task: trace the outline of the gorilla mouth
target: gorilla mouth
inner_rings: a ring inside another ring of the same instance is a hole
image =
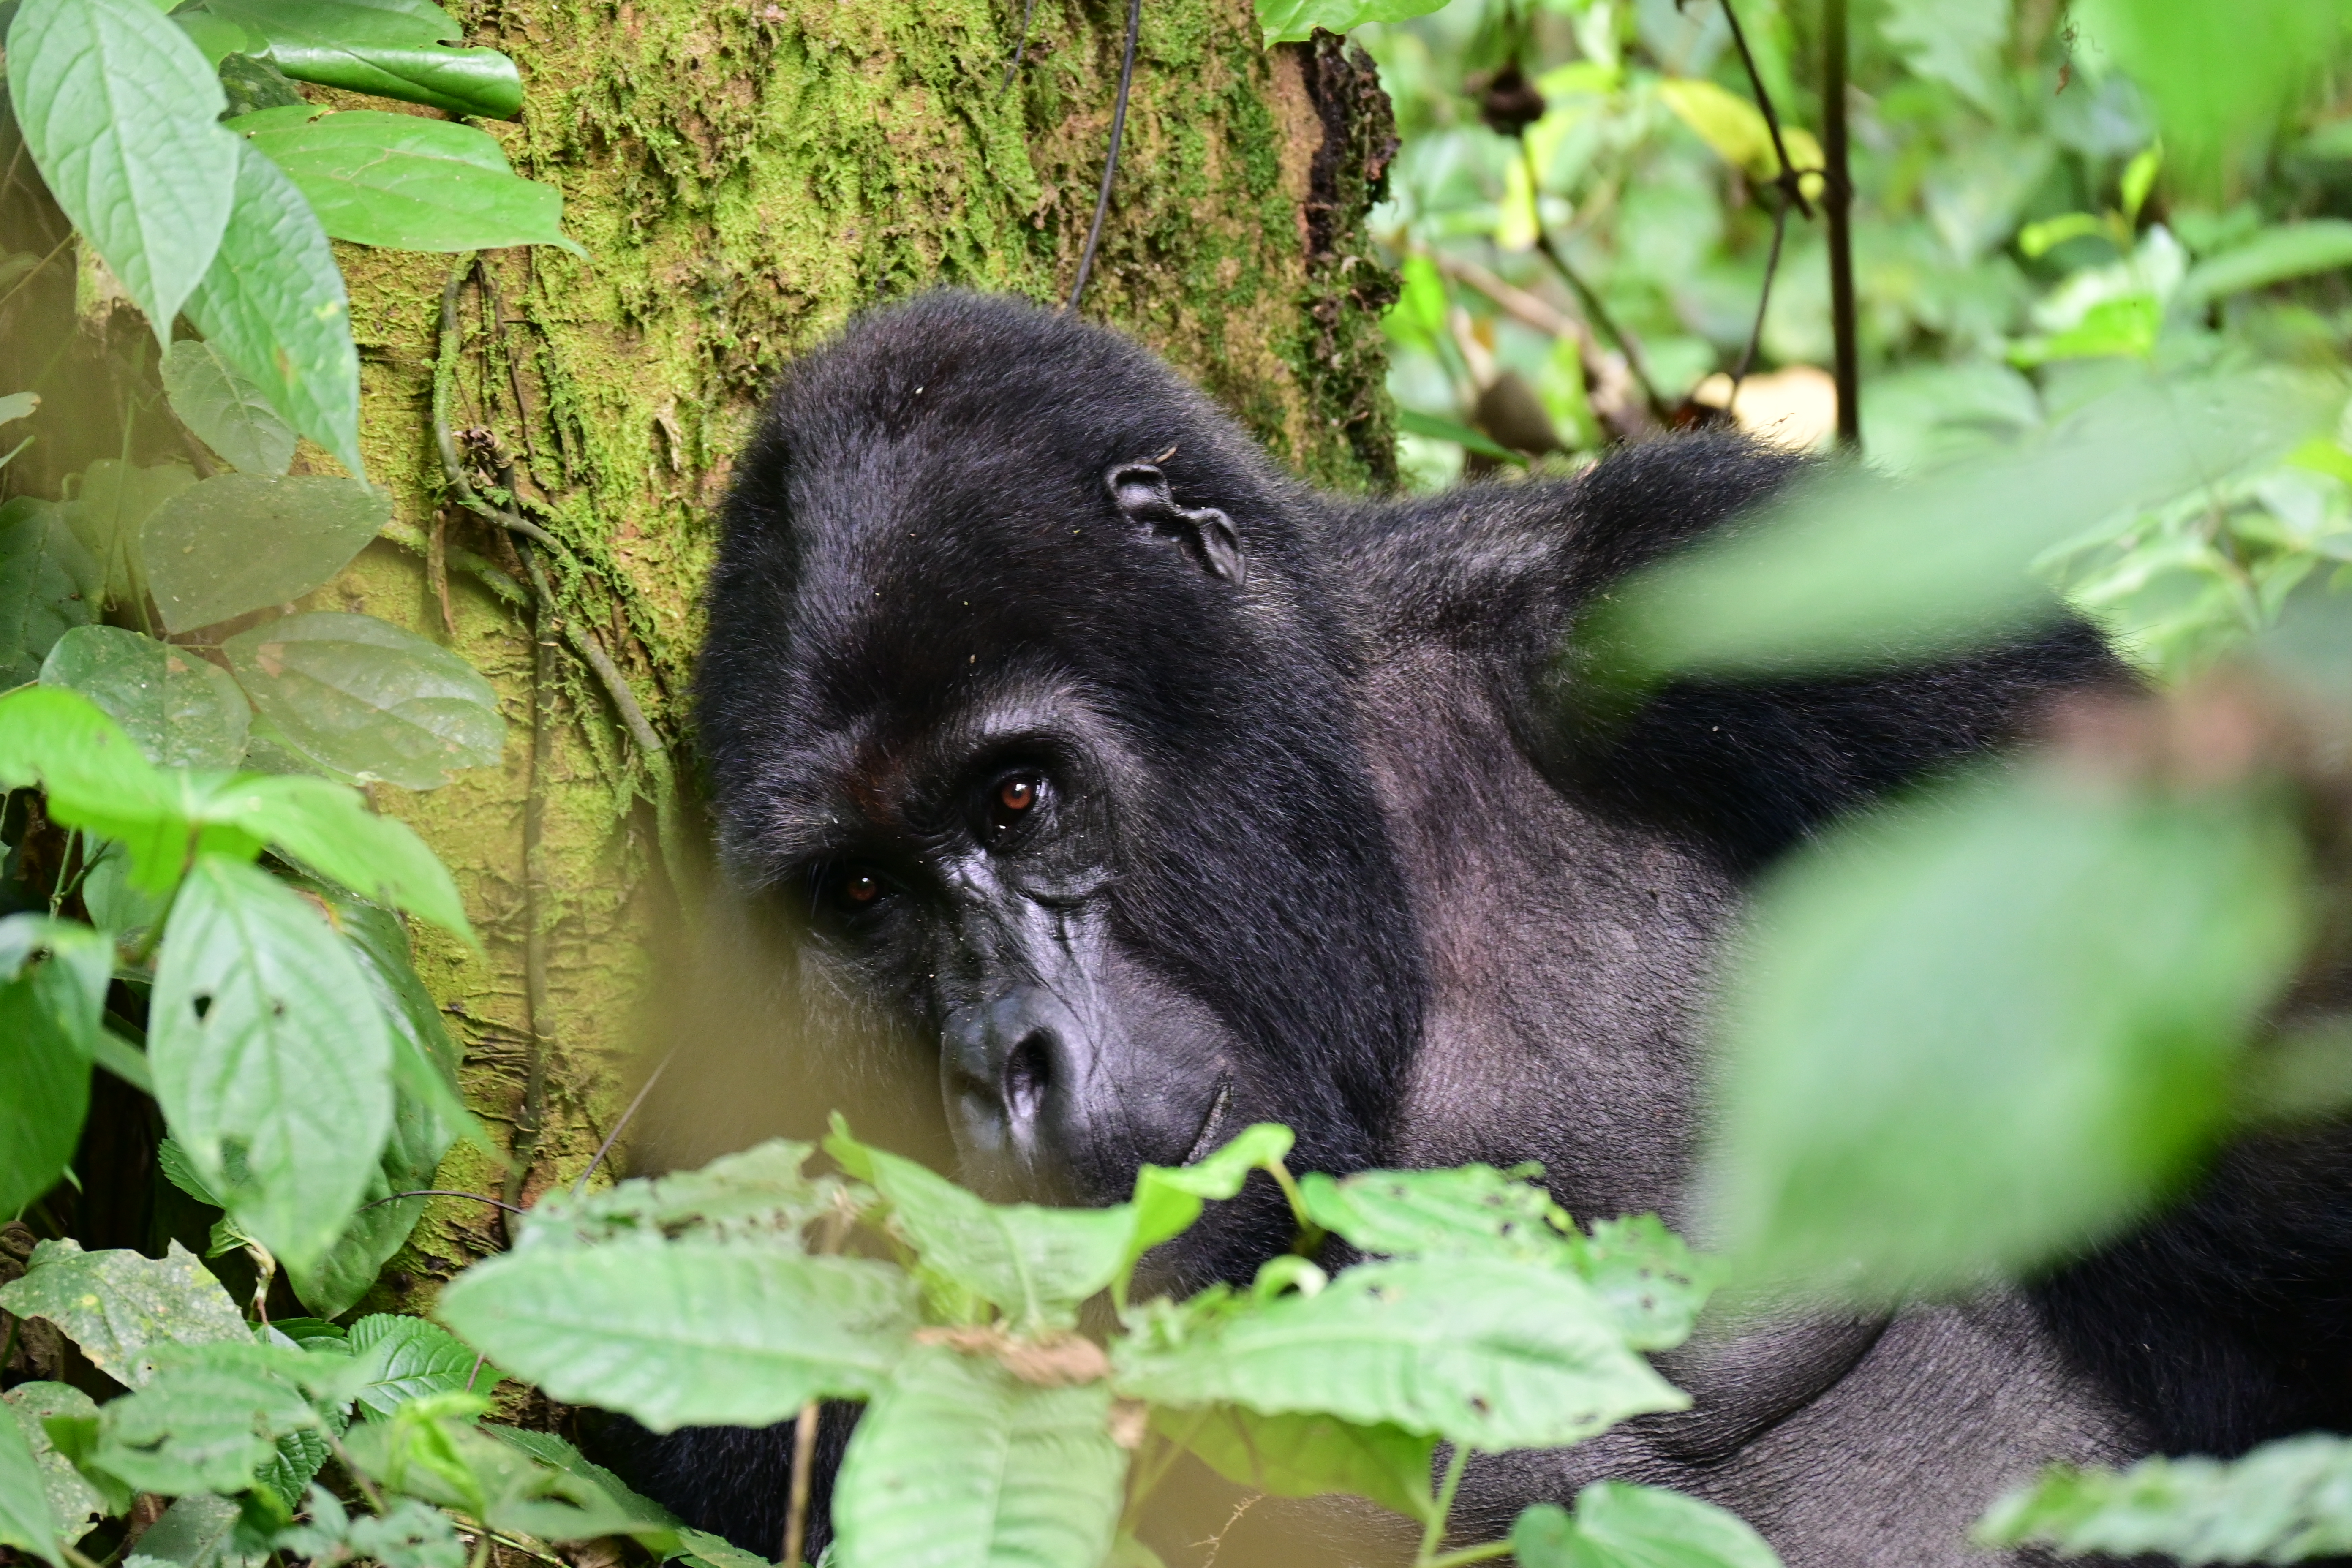
[[[1183,1166],[1195,1163],[1213,1147],[1216,1135],[1221,1131],[1230,1108],[1232,1078],[1229,1073],[1220,1078],[1215,1094],[1191,1144],[1176,1163]]]

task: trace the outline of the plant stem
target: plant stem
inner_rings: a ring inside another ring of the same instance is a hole
[[[795,1422],[787,1516],[780,1568],[799,1568],[805,1542],[812,1486],[814,1449],[818,1431],[819,1404],[812,1399],[801,1408]]]
[[[1466,1466],[1470,1451],[1466,1445],[1455,1445],[1436,1498],[1433,1514],[1425,1528],[1414,1563],[1414,1568],[1436,1568],[1442,1560],[1437,1552],[1455,1494]]]
[[[1460,1568],[1464,1565],[1487,1561],[1508,1555],[1512,1550],[1512,1542],[1506,1539],[1440,1555],[1430,1559],[1423,1568]]]
[[[1828,219],[1838,444],[1846,450],[1858,452],[1861,442],[1859,414],[1858,362],[1851,214],[1853,197],[1846,107],[1848,52],[1847,0],[1823,0],[1823,144],[1826,165],[1823,204]]]

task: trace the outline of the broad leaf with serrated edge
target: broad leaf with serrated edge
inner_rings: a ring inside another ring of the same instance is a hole
[[[417,636],[370,616],[335,612],[310,612],[265,623],[228,639],[224,647],[247,694],[288,742],[318,764],[351,777],[378,778],[416,790],[436,787],[455,770],[495,763],[502,750],[504,729],[494,689],[461,658]]]
[[[159,1101],[196,1172],[225,1199],[230,1215],[291,1267],[310,1267],[333,1244],[361,1201],[392,1127],[391,1041],[373,993],[353,958],[312,905],[267,873],[217,856],[201,855],[180,888],[159,960],[150,1012],[149,1047]]]
[[[1250,1173],[1285,1160],[1295,1142],[1289,1129],[1276,1123],[1257,1123],[1244,1129],[1221,1147],[1189,1166],[1169,1167],[1146,1164],[1139,1168],[1133,1191],[1134,1231],[1129,1244],[1127,1261],[1131,1262],[1151,1247],[1186,1231],[1199,1217],[1204,1199],[1225,1200],[1237,1195]]]
[[[2331,1434],[2312,1433],[2267,1443],[2231,1461],[2158,1456],[2117,1470],[2052,1465],[2033,1483],[1997,1501],[1975,1528],[1975,1541],[1988,1547],[2044,1546],[2067,1558],[2094,1553],[2102,1561],[2158,1557],[2184,1563],[2291,1563],[2352,1553],[2352,1440]]]
[[[1103,1383],[1046,1388],[1019,1381],[992,1358],[966,1356],[942,1346],[925,1346],[909,1355],[857,1425],[837,1481],[833,1510],[840,1568],[1096,1568],[1110,1545],[1119,1510],[1127,1457],[1107,1432],[1111,1393]]]
[[[423,1319],[395,1314],[373,1314],[352,1324],[345,1342],[367,1367],[367,1379],[356,1394],[359,1405],[373,1415],[386,1415],[405,1400],[429,1394],[468,1390],[488,1394],[499,1380],[499,1373],[485,1365],[477,1373],[478,1353],[442,1328]]]
[[[609,1189],[576,1194],[558,1189],[546,1194],[535,1205],[528,1245],[535,1247],[692,1236],[706,1239],[755,1238],[783,1247],[796,1247],[802,1226],[833,1206],[845,1188],[836,1178],[807,1176],[802,1169],[814,1148],[807,1143],[773,1138],[743,1151],[718,1158],[700,1169],[619,1182]]]
[[[244,752],[252,710],[229,674],[194,652],[122,628],[90,625],[67,633],[52,647],[39,672],[42,684],[71,689],[90,699],[124,728],[149,759],[164,767],[223,770],[235,766]]]
[[[230,138],[237,152],[236,207],[213,263],[185,303],[188,317],[224,360],[258,388],[286,422],[329,451],[355,478],[365,478],[358,444],[358,358],[351,330],[348,296],[329,241],[306,200],[268,157],[246,142]]]
[[[320,1419],[300,1389],[263,1367],[241,1359],[165,1366],[142,1389],[102,1406],[95,1465],[140,1490],[173,1495],[205,1490],[233,1494],[254,1484],[257,1471],[278,1458],[278,1439],[289,1433],[318,1426]]]
[[[1550,1266],[1475,1258],[1360,1264],[1313,1293],[1147,1304],[1134,1336],[1114,1347],[1115,1383],[1127,1394],[1166,1405],[1239,1404],[1262,1413],[1325,1412],[1360,1425],[1390,1424],[1483,1450],[1568,1446],[1636,1414],[1686,1408],[1689,1402],[1628,1347],[1612,1313],[1577,1278]]]
[[[263,111],[229,122],[274,160],[309,199],[329,234],[341,240],[399,249],[448,251],[550,243],[577,250],[561,233],[562,196],[557,187],[515,175],[499,142],[474,127],[368,110],[330,114],[305,106]]]
[[[194,43],[148,0],[22,0],[8,32],[5,50],[11,101],[26,146],[49,191],[145,312],[159,342],[168,343],[176,314],[220,247],[230,216],[238,153],[236,140],[215,123],[226,106],[215,72]]]
[[[892,1205],[892,1224],[921,1255],[924,1264],[1003,1309],[1019,1329],[1059,1325],[1073,1320],[1076,1305],[1108,1286],[1122,1266],[1135,1226],[1132,1205],[1087,1209],[990,1204],[913,1162],[859,1143],[837,1125],[824,1147],[847,1171],[870,1182]]]
[[[224,1289],[194,1256],[172,1240],[163,1259],[151,1259],[127,1248],[87,1253],[74,1240],[43,1240],[37,1245],[24,1277],[0,1288],[0,1307],[19,1316],[46,1318],[73,1342],[96,1368],[135,1388],[147,1381],[157,1347],[247,1341],[249,1337],[244,1320]]]
[[[181,632],[292,600],[331,581],[391,520],[390,493],[357,480],[324,476],[226,473],[214,476],[172,498],[147,521],[141,543],[148,584],[169,631]]]
[[[298,433],[278,416],[265,395],[209,343],[185,338],[173,343],[160,370],[173,411],[184,424],[234,468],[247,473],[278,475],[287,471],[298,444]]]
[[[436,1315],[478,1350],[555,1396],[623,1411],[657,1432],[687,1425],[765,1425],[791,1418],[810,1398],[869,1398],[907,1351],[916,1321],[914,1285],[899,1269],[864,1258],[796,1256],[771,1249],[691,1241],[589,1248],[523,1247],[469,1268],[442,1293]]]

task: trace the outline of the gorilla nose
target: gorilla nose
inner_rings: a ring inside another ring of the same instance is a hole
[[[1045,1131],[1057,1090],[1066,1088],[1070,1021],[1059,1002],[1038,987],[1021,987],[986,1004],[958,1010],[947,1022],[942,1063],[943,1089],[961,1152],[975,1175],[1034,1186],[1045,1173]]]

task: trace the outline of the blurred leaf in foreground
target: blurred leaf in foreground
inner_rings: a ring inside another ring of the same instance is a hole
[[[1779,1568],[1779,1558],[1760,1537],[1739,1518],[1712,1504],[1669,1489],[1616,1482],[1599,1482],[1580,1491],[1573,1514],[1553,1504],[1538,1504],[1521,1512],[1510,1537],[1515,1559],[1522,1568]]]
[[[1996,775],[1902,805],[1834,832],[1765,886],[1729,994],[1709,1189],[1722,1236],[1754,1281],[1875,1301],[1967,1288],[1990,1275],[2029,1268],[2115,1229],[2186,1175],[2229,1115],[2227,1083],[2250,1021],[2289,973],[2303,923],[2295,846],[2262,804],[2236,792],[2167,796],[2039,769]]]
[[[1990,1510],[1976,1531],[1978,1542],[1990,1547],[2047,1546],[2068,1557],[2092,1552],[2116,1559],[2157,1555],[2184,1563],[2286,1563],[2352,1552],[2352,1439],[2310,1433],[2265,1445],[2233,1461],[2155,1457],[2116,1472],[2053,1466],[2030,1486],[2008,1496]]]

